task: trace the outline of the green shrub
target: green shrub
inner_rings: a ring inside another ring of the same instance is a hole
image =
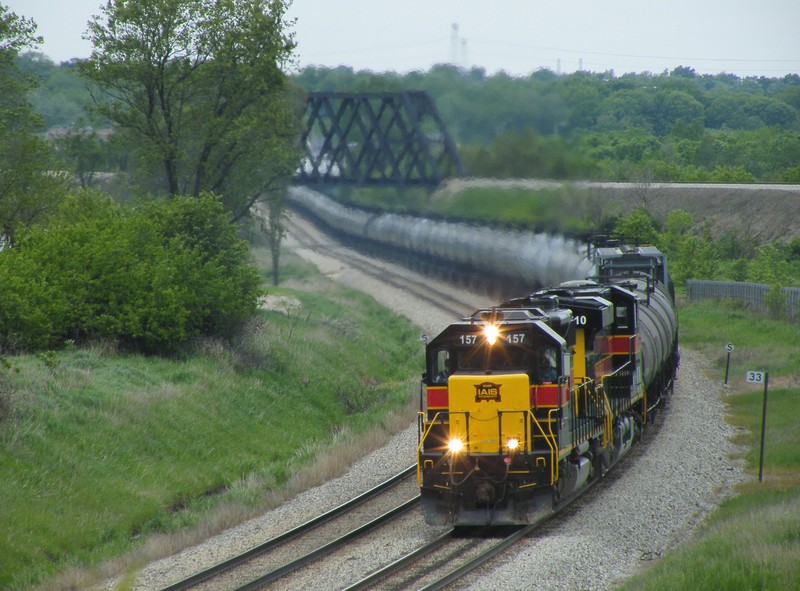
[[[250,262],[246,244],[238,239],[236,227],[228,221],[218,200],[209,194],[198,198],[178,197],[168,201],[152,202],[135,209],[122,208],[98,193],[82,192],[69,198],[60,212],[44,227],[32,227],[22,233],[14,248],[0,253],[0,273],[5,277],[0,292],[8,304],[0,313],[0,346],[4,350],[30,350],[60,346],[65,341],[113,340],[142,351],[165,351],[199,335],[224,335],[255,310],[262,280]]]
[[[3,304],[0,308],[0,351],[10,351],[27,348],[38,349],[47,347],[50,343],[53,326],[65,312],[66,303],[51,296],[54,290],[36,270],[26,265],[25,257],[17,256],[17,251],[7,250],[0,252],[0,300]]]

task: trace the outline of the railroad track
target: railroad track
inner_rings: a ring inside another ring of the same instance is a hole
[[[205,588],[251,591],[258,589],[294,589],[321,588],[351,591],[374,588],[411,589],[440,589],[463,577],[497,556],[542,525],[543,517],[530,526],[494,531],[476,530],[444,531],[420,526],[422,520],[415,508],[419,502],[415,489],[413,497],[353,527],[354,518],[346,517],[349,527],[344,533],[290,558],[284,553],[278,559],[242,570],[241,566],[299,536],[318,537],[309,533],[318,521],[331,519],[324,515],[253,550],[164,590],[168,591],[205,586],[209,576],[214,576],[213,585]],[[290,218],[287,225],[293,248],[306,249],[331,262],[331,274],[343,269],[352,269],[364,276],[381,282],[431,305],[451,318],[475,308],[475,303],[460,297],[460,290],[434,280],[420,280],[418,276],[398,266],[378,262],[336,243],[303,219]],[[395,558],[370,559],[370,545],[381,544],[392,537],[392,532],[380,531],[384,527],[407,531],[419,531],[418,539],[397,550]],[[337,566],[356,559],[361,560],[357,568],[347,568],[348,575],[339,575]],[[229,572],[236,568],[236,583],[225,583],[220,573]],[[343,516],[349,515],[346,508],[359,502],[355,498],[334,512]],[[372,490],[385,490],[386,484]],[[565,515],[559,512],[553,522]],[[571,504],[573,498],[562,505]]]
[[[500,536],[499,542],[492,539],[499,534],[499,530],[482,532],[480,538],[474,534],[470,537],[461,538],[452,530],[377,570],[359,581],[344,588],[343,591],[362,591],[366,589],[375,588],[379,585],[399,590],[408,588],[423,591],[431,591],[443,588],[494,558],[533,531],[537,525],[531,525],[519,528],[512,528],[511,532]]]
[[[277,550],[291,544],[296,544],[297,540],[324,537],[317,533],[322,526],[337,520],[351,524],[359,518],[353,516],[354,511],[408,480],[414,481],[415,465],[357,497],[301,525],[247,551],[166,587],[160,591],[182,591],[186,589],[231,589],[237,591],[253,591],[258,589],[304,587],[304,582],[292,583],[292,577],[302,578],[303,569],[314,568],[317,577],[329,584],[335,582],[324,573],[355,545],[372,543],[361,539],[379,528],[398,520],[418,506],[419,498],[415,488],[413,496],[323,543],[313,543],[313,548],[291,553]],[[425,589],[438,589],[480,566],[529,533],[532,527],[513,530],[499,540],[491,533],[484,532],[470,536],[456,535],[452,529],[404,552],[389,564],[371,564],[362,579],[354,582],[340,581],[339,587],[349,589],[365,589],[390,582],[396,588],[417,588],[424,581]],[[374,279],[378,280],[427,303],[454,318],[473,309],[476,303],[458,297],[459,291],[433,280],[423,282],[401,267],[377,264],[372,260],[350,249],[331,245],[326,236],[320,234],[304,220],[290,219],[287,230],[306,249],[310,249]],[[277,554],[277,558],[264,558]]]
[[[249,550],[165,587],[160,591],[182,591],[188,589],[219,589],[221,580],[223,576],[263,558],[266,555],[294,541],[305,538],[326,524],[345,518],[361,507],[405,483],[414,482],[416,466],[413,465],[369,490],[304,523]],[[413,496],[392,509],[371,520],[366,524],[337,537],[338,543],[328,543],[289,561],[285,561],[280,567],[273,569],[250,580],[260,582],[261,587],[241,587],[242,588],[260,588],[340,546],[348,540],[359,535],[353,532],[365,533],[386,521],[416,506],[419,500],[418,494]],[[327,548],[324,552],[319,548]]]

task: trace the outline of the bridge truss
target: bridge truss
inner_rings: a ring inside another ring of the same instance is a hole
[[[447,177],[464,176],[464,170],[457,151],[432,100],[426,93],[414,91],[388,93],[347,93],[331,92],[309,93],[304,117],[305,127],[302,137],[304,152],[302,164],[295,178],[295,184],[312,185],[343,184],[362,186],[437,186]]]

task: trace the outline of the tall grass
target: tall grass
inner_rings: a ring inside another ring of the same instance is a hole
[[[261,311],[235,342],[204,342],[178,360],[119,353],[112,348],[67,349],[46,355],[12,357],[0,376],[3,415],[0,434],[0,589],[25,589],[73,567],[87,567],[136,548],[155,535],[196,529],[221,504],[241,507],[243,515],[269,498],[333,444],[368,430],[390,413],[403,411],[414,396],[422,356],[416,330],[371,299],[315,277],[315,291],[273,290],[293,306]]]
[[[739,487],[737,496],[725,501],[708,519],[691,543],[671,553],[623,586],[624,590],[682,590],[735,591],[754,589],[773,591],[800,589],[800,430],[796,427],[800,412],[800,337],[795,328],[727,304],[705,302],[680,308],[682,346],[699,350],[712,361],[708,377],[723,381],[726,357],[723,347],[728,340],[734,344],[729,381],[731,393],[726,397],[730,410],[729,420],[741,429],[740,443],[744,445],[744,458],[751,478]],[[757,481],[764,391],[762,387],[754,388],[744,382],[745,370],[765,370],[770,373],[764,467],[764,482]]]

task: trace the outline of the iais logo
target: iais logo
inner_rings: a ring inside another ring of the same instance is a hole
[[[490,382],[484,382],[475,385],[476,392],[475,399],[476,402],[487,401],[491,401],[500,402],[501,398],[500,391],[501,385]]]

